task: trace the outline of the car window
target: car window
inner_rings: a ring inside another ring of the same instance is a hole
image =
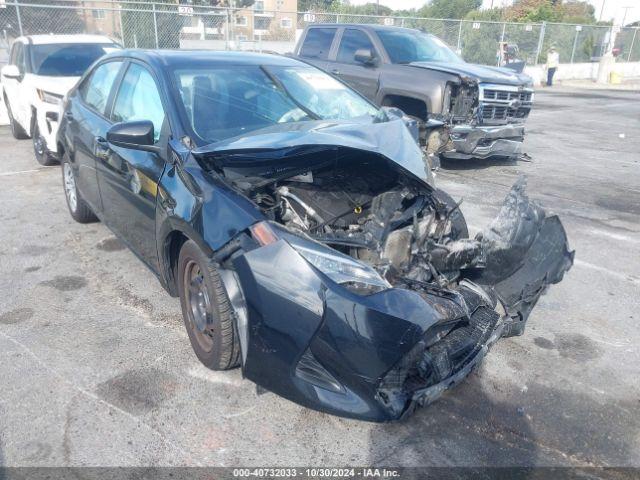
[[[354,58],[357,50],[362,49],[370,50],[375,55],[375,51],[374,47],[366,33],[360,30],[354,29],[346,29],[341,39],[337,57],[337,61],[343,63],[357,63]]]
[[[378,109],[348,87],[317,68],[307,65],[283,66],[250,66],[205,67],[175,71],[176,82],[187,118],[195,134],[206,143],[211,143],[280,123],[292,123],[323,119],[351,119],[357,117],[373,118]]]
[[[31,47],[31,63],[35,74],[46,76],[81,76],[91,65],[95,61],[107,53],[119,49],[118,45],[112,44],[94,44],[96,43],[84,44],[75,43],[73,44],[49,44],[35,45]]]
[[[157,85],[150,72],[140,64],[132,63],[124,77],[115,100],[112,116],[112,121],[121,122],[143,120],[150,120],[154,126],[154,140],[158,142],[164,120],[165,115]]]
[[[335,33],[337,29],[335,28],[310,28],[307,33],[299,55],[306,57],[326,60],[328,56]]]
[[[96,68],[88,79],[84,82],[80,88],[81,97],[86,104],[94,109],[99,113],[104,114],[111,89],[122,64],[119,60],[102,64]]]

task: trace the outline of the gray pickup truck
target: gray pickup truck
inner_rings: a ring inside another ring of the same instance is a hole
[[[468,64],[437,37],[417,30],[377,25],[347,24],[313,24],[305,28],[293,55],[338,77],[378,105],[396,107],[419,122],[422,143],[429,153],[457,159],[499,157],[514,157],[520,155],[525,132],[524,123],[532,107],[534,94],[531,77],[505,68]]]

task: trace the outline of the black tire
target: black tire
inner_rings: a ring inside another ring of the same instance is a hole
[[[178,288],[185,325],[192,347],[198,358],[205,366],[213,370],[226,370],[238,366],[240,362],[240,347],[232,308],[222,281],[215,266],[194,242],[189,240],[182,246],[178,260],[177,271]]]
[[[70,213],[73,219],[80,223],[91,223],[97,221],[98,219],[86,202],[83,199],[75,184],[75,175],[68,156],[65,152],[62,158],[61,166],[63,185],[65,196]]]
[[[47,149],[45,140],[40,134],[37,119],[34,117],[32,128],[32,137],[34,150],[34,154],[38,163],[44,166],[50,166],[58,163],[57,159],[51,155]]]
[[[467,223],[459,207],[454,210],[450,213],[451,227],[451,239],[456,240],[465,238],[469,238],[469,235]],[[457,203],[452,197],[445,192],[439,189],[434,191],[434,197],[440,202],[445,204],[450,209],[456,207]]]
[[[14,138],[20,140],[29,138],[29,136],[25,129],[20,126],[15,120],[12,114],[11,108],[8,100],[5,94],[4,99],[11,128],[11,132]]]

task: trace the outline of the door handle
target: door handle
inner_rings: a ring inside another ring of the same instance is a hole
[[[337,69],[332,69],[331,72],[334,75],[340,75],[340,71]]]
[[[111,150],[110,150],[108,142],[102,137],[95,137],[94,142],[94,153],[95,157],[104,160],[109,160]]]

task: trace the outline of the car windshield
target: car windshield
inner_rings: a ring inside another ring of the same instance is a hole
[[[435,36],[418,32],[393,30],[386,31],[380,30],[378,34],[381,41],[390,58],[392,63],[399,64],[423,61],[430,62],[465,63],[448,45]]]
[[[211,143],[276,124],[324,119],[350,119],[358,117],[373,117],[378,113],[377,108],[343,84],[316,68],[304,65],[298,66],[263,66],[253,65],[239,66],[235,65],[182,70],[175,71],[175,75],[181,99],[191,126],[196,135],[206,143]]]
[[[78,43],[71,44],[50,44],[34,45],[31,49],[31,59],[33,70],[36,75],[63,77],[70,77],[81,76],[91,64],[103,55],[119,48],[116,44],[110,43],[101,44],[91,43],[84,44]]]

